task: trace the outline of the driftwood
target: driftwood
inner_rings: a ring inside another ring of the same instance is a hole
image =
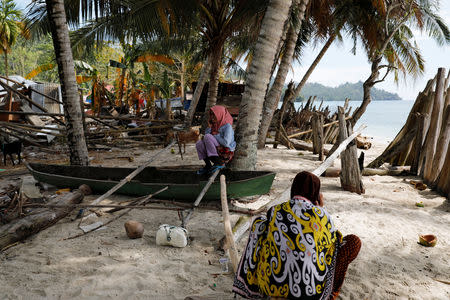
[[[360,194],[366,193],[363,185],[359,166],[358,162],[357,155],[356,143],[351,143],[345,150],[341,155],[341,164],[342,168],[340,178],[341,185],[344,190]],[[339,128],[339,139],[341,143],[347,139],[348,135],[352,135],[352,130],[351,123],[346,124],[344,111],[343,107],[338,107]]]
[[[372,176],[376,175],[381,176],[396,176],[403,175],[406,173],[404,172],[409,173],[409,167],[398,167],[394,168],[384,169],[368,168],[364,168],[362,172],[363,177],[364,176]],[[329,177],[339,177],[342,169],[334,167],[329,167],[322,176]]]
[[[228,245],[230,245],[229,250],[229,256],[230,256],[234,272],[236,272],[238,267],[239,261],[238,253],[236,247],[233,236],[230,220],[228,206],[226,185],[225,176],[221,174],[220,178],[221,192],[221,198],[222,210],[224,226],[225,234],[227,241]]]
[[[81,202],[83,198],[83,194],[77,190],[73,192],[64,194],[59,196],[52,200],[49,204],[56,204],[65,205],[65,208],[45,209],[38,209],[32,214],[20,219],[18,219],[0,227],[0,249],[2,249],[9,245],[26,238],[54,224],[59,220],[65,217],[75,208],[69,204],[76,204]]]

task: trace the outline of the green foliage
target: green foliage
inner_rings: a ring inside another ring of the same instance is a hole
[[[306,84],[302,91],[301,96],[296,99],[296,101],[302,101],[303,99],[307,99],[311,96],[317,96],[320,100],[331,101],[342,101],[348,98],[355,101],[363,101],[363,83],[364,82],[360,81],[356,83],[345,83],[340,85],[336,87],[328,87],[318,83],[310,83]],[[380,89],[373,88],[371,92],[372,99],[375,101],[378,100],[402,100],[397,94],[388,92]]]
[[[52,40],[50,36],[44,36],[38,40],[26,40],[19,36],[16,43],[12,46],[10,54],[8,56],[8,64],[9,74],[14,75],[18,75],[25,77],[27,74],[38,66],[55,62],[54,57],[54,52]],[[35,81],[52,82],[58,82],[59,79],[56,67],[54,69],[41,73],[34,78]],[[0,64],[0,73],[4,74],[5,67],[4,64]]]

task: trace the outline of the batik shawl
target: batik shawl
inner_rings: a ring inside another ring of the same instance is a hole
[[[336,258],[338,241],[340,237],[333,224],[328,213],[324,208],[314,205],[307,199],[296,195],[289,201],[273,207],[268,212],[266,217],[257,218],[252,225],[248,243],[239,265],[233,287],[233,291],[244,297],[257,299],[268,296],[292,299],[328,299],[332,291],[334,274],[334,266]]]

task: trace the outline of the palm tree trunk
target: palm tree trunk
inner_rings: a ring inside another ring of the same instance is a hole
[[[195,111],[199,100],[203,90],[205,84],[210,72],[210,60],[209,56],[208,56],[203,65],[202,70],[199,76],[196,88],[192,99],[190,105],[185,121],[184,127],[187,128],[191,126]]]
[[[254,57],[250,67],[247,82],[240,106],[238,126],[236,134],[237,145],[233,162],[233,168],[240,170],[255,170],[257,158],[257,145],[258,132],[266,88],[270,78],[270,72],[272,64],[276,54],[277,46],[282,34],[284,23],[289,16],[289,10],[293,0],[271,0],[269,4],[262,22],[260,33],[255,48]]]
[[[309,68],[305,74],[302,79],[296,87],[292,96],[293,97],[295,98],[299,96],[302,89],[306,83],[312,73],[331,45],[334,41],[336,37],[335,33],[329,37],[329,38],[322,48],[321,50]]]
[[[219,80],[219,69],[221,65],[222,56],[223,48],[223,42],[221,45],[217,45],[216,49],[213,50],[211,57],[211,67],[209,85],[208,92],[208,96],[205,109],[205,112],[202,123],[202,132],[208,125],[208,113],[211,107],[217,104],[217,99]]]
[[[46,7],[50,22],[55,53],[61,85],[63,103],[66,122],[67,139],[70,155],[70,161],[71,165],[88,165],[88,153],[83,129],[81,108],[79,100],[72,53],[65,13],[64,2],[61,0],[46,0]]]
[[[298,30],[297,30],[291,26],[290,27],[287,34],[285,52],[283,56],[275,78],[275,80],[266,97],[264,102],[263,109],[263,115],[259,129],[258,143],[257,148],[262,150],[265,146],[265,142],[266,138],[271,122],[274,112],[278,105],[281,95],[282,89],[286,79],[287,74],[292,63],[295,46],[297,40],[298,34]]]
[[[4,55],[5,71],[5,76],[8,77],[8,64],[7,53],[5,49],[4,51]]]
[[[326,42],[317,56],[305,74],[302,79],[296,87],[293,93],[286,99],[287,103],[291,102],[292,98],[294,99],[299,96],[302,89],[312,73],[320,61],[335,39],[336,35],[332,35]],[[264,110],[264,116],[261,123],[259,136],[258,143],[258,149],[262,149],[265,145],[265,141],[268,129],[272,120],[274,113],[281,97],[281,90],[280,94],[272,110],[270,116],[267,112],[269,111]],[[266,101],[270,100],[270,96]],[[295,48],[295,41],[294,46]]]
[[[184,61],[181,61],[181,66],[180,83],[180,89],[182,101],[183,103],[185,99],[185,78],[185,66]]]
[[[367,107],[371,101],[371,88],[375,85],[377,80],[379,76],[379,65],[383,57],[379,56],[373,60],[371,67],[371,74],[363,84],[363,100],[361,104],[354,112],[350,121],[353,128],[357,122],[364,113]]]

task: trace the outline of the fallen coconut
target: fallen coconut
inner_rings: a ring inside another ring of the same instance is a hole
[[[420,244],[427,247],[433,247],[435,246],[437,242],[437,237],[434,235],[431,234],[427,235],[419,235],[419,244]]]
[[[140,238],[143,236],[144,228],[142,224],[142,223],[136,221],[130,220],[131,221],[127,221],[124,225],[126,230],[127,236],[131,239]]]
[[[92,194],[92,190],[91,190],[90,186],[86,185],[87,184],[83,184],[79,186],[78,190],[80,190],[85,196],[90,195]]]

